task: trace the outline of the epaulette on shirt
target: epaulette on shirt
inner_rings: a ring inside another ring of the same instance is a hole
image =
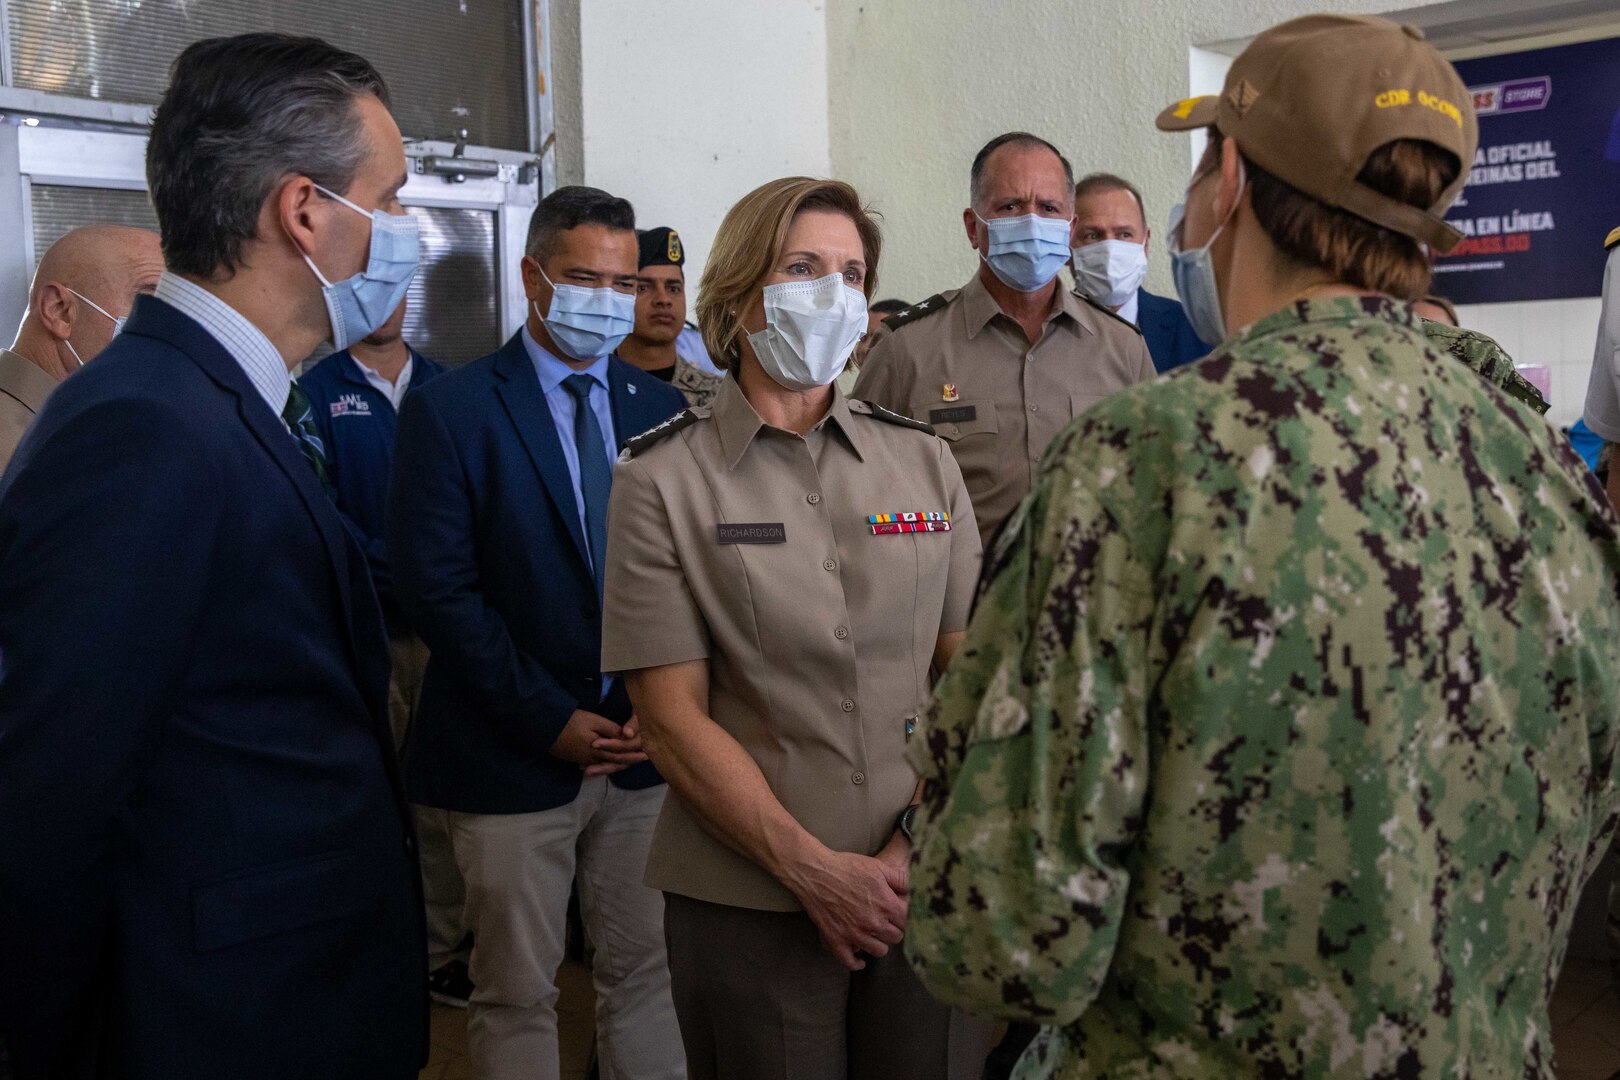
[[[706,407],[697,407],[683,410],[663,422],[625,442],[621,455],[621,461],[633,458],[653,445],[708,416],[710,410]]]
[[[935,295],[891,315],[882,321],[882,326],[891,332],[914,321],[942,310],[947,306],[947,300],[942,294]]]
[[[1605,241],[1605,249],[1608,250],[1620,245],[1620,226],[1609,233]]]
[[[1097,301],[1076,291],[1073,295],[1099,312],[1117,321],[1127,327],[1140,336],[1142,332],[1139,326],[1124,318]]]
[[[868,415],[877,420],[922,431],[932,435],[935,431],[930,424],[907,417],[871,402],[858,399],[848,399],[847,403],[851,412],[863,415]]]

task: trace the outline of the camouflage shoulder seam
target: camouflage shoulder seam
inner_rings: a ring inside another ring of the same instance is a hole
[[[916,420],[895,412],[875,403],[859,399],[846,399],[851,412],[863,415],[868,415],[877,420],[896,425],[921,431],[931,435],[935,434],[934,428],[928,423]]]
[[[689,408],[683,410],[661,423],[627,440],[623,446],[623,454],[626,459],[633,458],[658,442],[679,431],[694,424],[709,414],[707,409]]]
[[[1072,292],[1076,298],[1103,314],[1130,328],[1138,336],[1142,335],[1141,328],[1092,298],[1078,292]]]
[[[948,305],[944,294],[936,294],[920,302],[910,306],[885,318],[881,325],[890,332],[917,320],[942,310]]]
[[[1620,245],[1620,227],[1617,227],[1609,233],[1605,241],[1605,249],[1608,250]]]

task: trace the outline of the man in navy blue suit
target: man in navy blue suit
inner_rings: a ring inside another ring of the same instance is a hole
[[[360,341],[321,360],[297,382],[310,399],[314,421],[325,448],[332,495],[344,520],[364,551],[382,610],[392,663],[389,691],[389,717],[396,748],[402,748],[418,700],[428,656],[426,646],[409,626],[394,594],[384,539],[386,502],[399,407],[407,393],[443,373],[445,368],[417,352],[402,336],[408,303],[402,302],[381,328]],[[421,865],[426,916],[430,996],[445,1004],[466,1008],[471,986],[461,944],[464,895],[440,810],[416,806],[413,810]]]
[[[396,593],[432,654],[405,758],[411,801],[447,810],[452,847],[466,887],[466,922],[474,937],[468,1040],[474,1073],[490,1080],[558,1076],[555,973],[562,958],[570,886],[577,879],[585,927],[594,946],[599,1061],[604,1079],[671,1080],[684,1076],[684,1058],[670,994],[662,926],[662,896],[641,883],[647,851],[665,787],[646,759],[624,684],[600,673],[601,595],[610,471],[621,443],[675,414],[685,404],[678,390],[612,355],[634,324],[638,247],[630,203],[593,188],[566,187],[543,199],[531,219],[521,272],[531,308],[525,326],[497,352],[429,383],[406,399],[400,418],[388,516],[388,547]]]
[[[322,453],[289,370],[323,339],[361,333],[393,307],[380,298],[414,273],[414,232],[389,239],[406,165],[382,79],[367,61],[313,39],[260,34],[198,42],[182,52],[152,125],[146,164],[167,270],[101,357],[58,387],[0,480],[0,950],[0,1057],[19,1078],[100,1075],[136,1078],[413,1078],[426,1050],[423,931],[414,842],[386,718],[387,650],[364,559],[322,488]]]
[[[1152,294],[1139,286],[1145,274],[1151,237],[1140,192],[1128,181],[1112,174],[1092,173],[1076,183],[1076,244],[1071,265],[1077,290],[1140,328],[1157,371],[1161,374],[1207,355],[1212,346],[1199,340],[1179,301]]]

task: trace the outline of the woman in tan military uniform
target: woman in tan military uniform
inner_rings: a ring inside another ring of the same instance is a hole
[[[923,425],[846,397],[832,384],[866,326],[866,302],[875,288],[880,234],[851,187],[838,182],[791,178],[765,184],[734,206],[722,224],[703,277],[698,315],[710,353],[731,371],[712,405],[689,410],[630,443],[615,473],[607,557],[603,665],[626,676],[649,753],[672,788],[653,841],[646,883],[666,892],[666,929],[674,994],[691,1077],[977,1078],[988,1040],[987,1025],[937,1005],[923,990],[901,956],[909,848],[905,813],[917,797],[917,778],[903,757],[906,736],[966,622],[981,547],[962,477],[949,449]]]

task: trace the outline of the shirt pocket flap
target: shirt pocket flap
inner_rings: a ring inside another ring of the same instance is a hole
[[[363,873],[363,860],[353,851],[338,851],[237,872],[192,886],[193,945],[198,952],[218,950],[324,922],[358,915],[375,906],[380,898],[374,882],[376,876]]]
[[[1108,397],[1108,393],[1085,392],[1087,393],[1076,392],[1070,394],[1070,419],[1077,418]]]
[[[949,441],[954,441],[976,434],[998,432],[998,423],[995,403],[980,401],[957,401],[953,402],[931,401],[912,405],[911,415],[930,424],[937,435]]]

